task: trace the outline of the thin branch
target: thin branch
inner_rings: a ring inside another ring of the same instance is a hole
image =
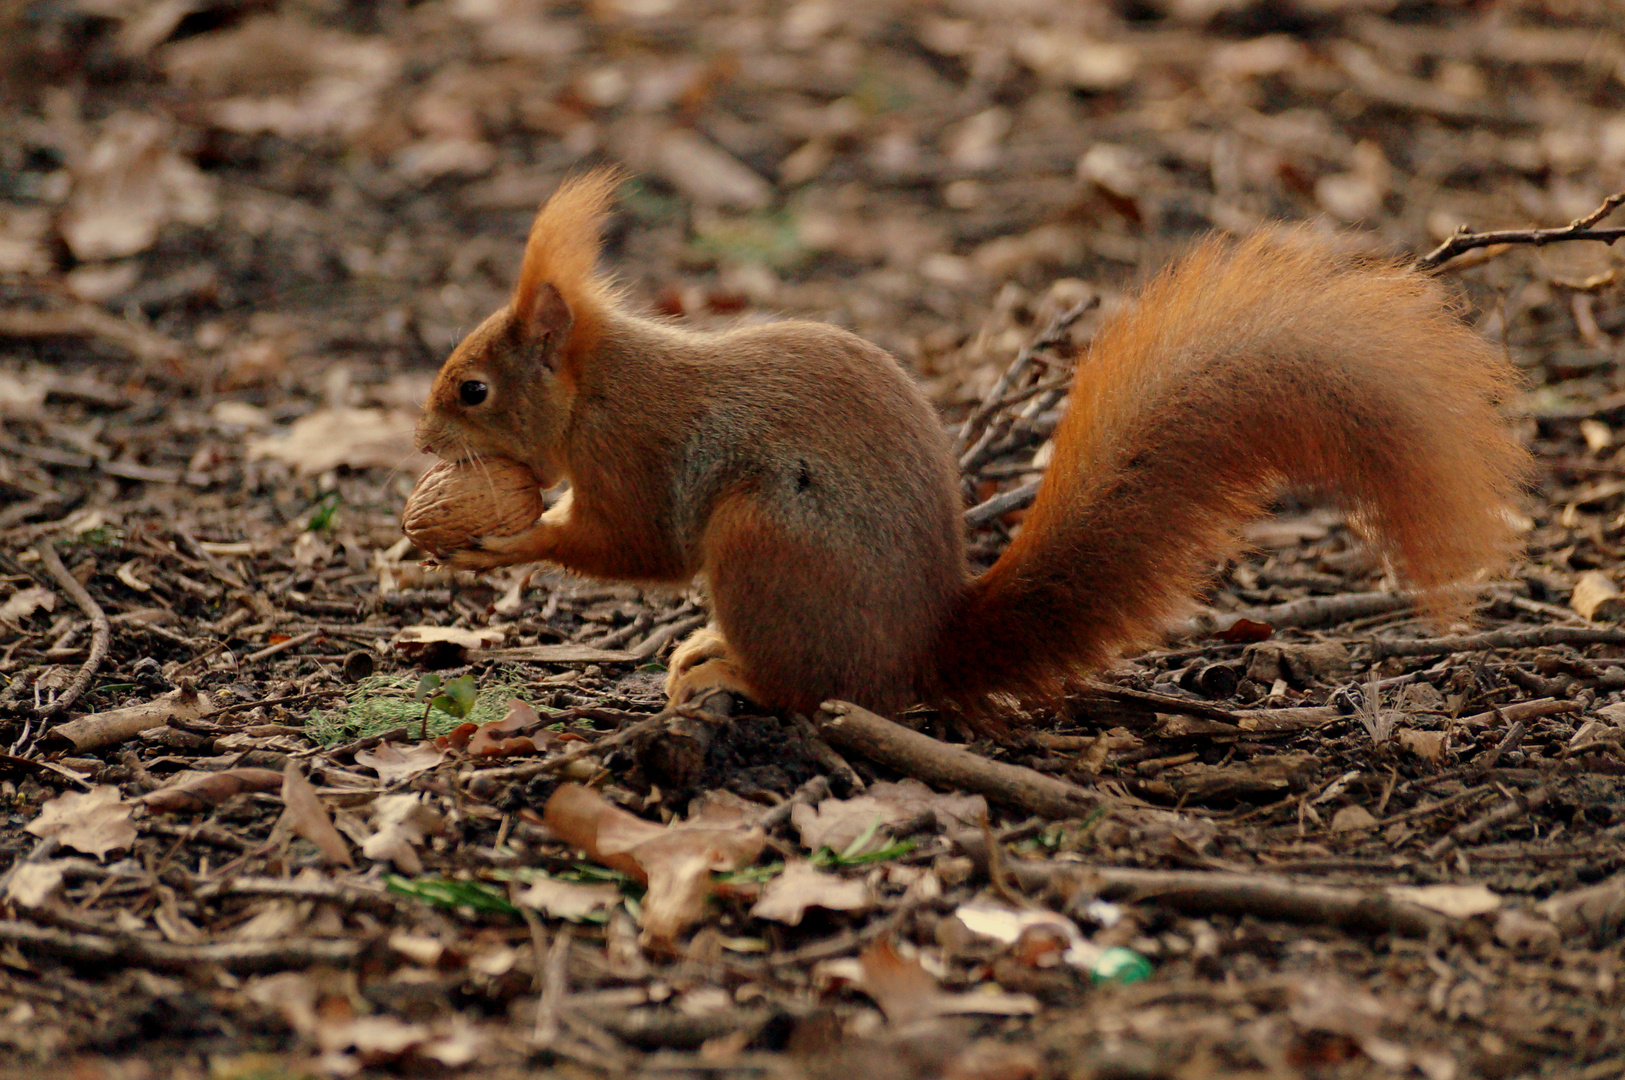
[[[1072,325],[1099,302],[1099,297],[1091,297],[1058,314],[1042,332],[1019,351],[1016,357],[985,395],[983,400],[961,426],[954,443],[954,454],[967,458],[973,457],[993,436],[990,430],[968,454],[964,451],[973,434],[995,411],[1012,403],[1005,398],[1009,389],[1031,364],[1039,353],[1062,342]]]
[[[1539,246],[1558,242],[1590,240],[1611,244],[1625,238],[1625,228],[1593,228],[1596,224],[1625,203],[1625,190],[1609,195],[1596,209],[1564,226],[1544,229],[1504,230],[1473,232],[1464,225],[1452,236],[1427,254],[1416,259],[1411,268],[1418,271],[1432,271],[1469,250],[1504,244],[1521,244]]]
[[[20,921],[0,921],[0,941],[13,945],[25,954],[52,956],[79,963],[110,967],[121,964],[176,972],[199,967],[221,967],[240,974],[317,966],[346,966],[360,955],[368,943],[355,939],[317,939],[283,938],[272,941],[229,941],[198,943],[172,943],[127,935],[111,936],[39,926]]]
[[[1012,511],[1027,507],[1034,501],[1041,481],[1034,480],[1017,488],[997,494],[964,512],[964,519],[967,526],[973,528],[984,524]]]
[[[92,630],[92,639],[87,658],[69,687],[51,703],[40,709],[39,717],[43,720],[63,713],[84,693],[106,655],[110,644],[110,624],[107,616],[81,583],[67,570],[50,539],[44,537],[35,545],[42,564],[56,582],[74,601],[89,618]]]

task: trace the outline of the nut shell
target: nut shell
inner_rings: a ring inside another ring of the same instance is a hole
[[[402,512],[402,530],[415,545],[437,557],[474,546],[478,536],[512,536],[529,529],[546,509],[536,478],[529,468],[510,459],[490,457],[438,462],[420,477]]]

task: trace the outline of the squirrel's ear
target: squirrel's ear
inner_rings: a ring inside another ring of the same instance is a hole
[[[514,311],[514,329],[522,341],[541,350],[541,359],[550,369],[558,367],[574,322],[573,314],[559,289],[550,282],[540,282],[522,296],[523,305],[517,304]]]

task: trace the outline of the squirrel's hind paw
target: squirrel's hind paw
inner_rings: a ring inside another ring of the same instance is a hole
[[[702,699],[714,691],[723,690],[754,699],[754,694],[729,650],[726,640],[715,626],[708,626],[695,632],[675,649],[669,661],[666,685],[669,705],[674,706]]]

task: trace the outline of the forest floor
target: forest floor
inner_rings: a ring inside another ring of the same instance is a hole
[[[506,296],[534,207],[568,172],[611,161],[628,168],[606,255],[636,303],[699,327],[789,314],[835,322],[883,345],[915,371],[965,446],[967,508],[1039,476],[1068,368],[1134,287],[1203,232],[1306,219],[1368,252],[1414,258],[1458,230],[1563,226],[1625,187],[1625,23],[1614,0],[1245,0],[745,2],[473,0],[7,0],[0,5],[0,879],[0,1075],[108,1080],[266,1080],[353,1075],[1072,1078],[1625,1076],[1625,632],[1616,582],[1625,531],[1625,301],[1612,248],[1594,243],[1479,248],[1438,271],[1526,377],[1507,415],[1538,458],[1515,571],[1475,593],[1471,624],[1439,628],[1416,613],[1336,511],[1285,500],[1218,576],[1198,619],[1061,708],[974,732],[928,712],[893,718],[939,740],[911,750],[900,725],[861,713],[663,712],[662,658],[704,619],[700,598],[519,570],[478,577],[424,569],[399,535],[399,509],[426,459],[412,450],[413,418],[440,359]],[[1021,517],[977,513],[971,554],[986,565]]]

